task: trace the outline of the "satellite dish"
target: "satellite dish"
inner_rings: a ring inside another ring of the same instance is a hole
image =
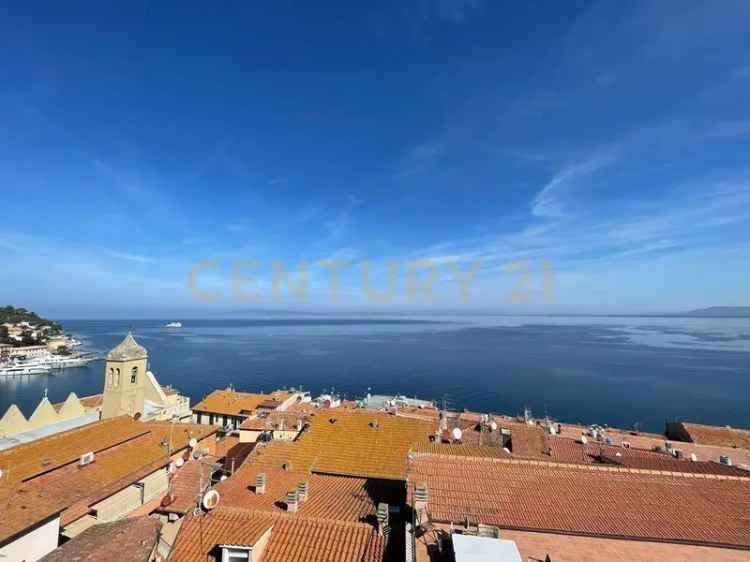
[[[184,464],[184,460],[182,457],[178,457],[174,464],[175,464],[176,468],[181,468]]]
[[[452,435],[454,440],[461,440],[462,436],[462,432],[460,428],[457,427],[452,430]]]
[[[191,438],[188,444],[190,448],[194,449],[197,445],[197,441],[195,438]]]
[[[584,435],[582,435],[581,438],[581,443],[585,445],[588,441],[587,437]]]
[[[203,507],[207,510],[211,510],[215,508],[218,504],[220,499],[219,493],[215,490],[210,490],[203,496],[202,503]]]
[[[489,425],[490,426],[490,430],[494,432],[495,431],[496,431],[498,427],[496,422],[495,421],[491,421]]]
[[[697,462],[698,460],[698,458],[696,454],[691,452],[690,459],[693,462]]]

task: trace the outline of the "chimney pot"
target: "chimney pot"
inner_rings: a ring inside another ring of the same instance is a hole
[[[255,493],[258,495],[262,495],[265,494],[266,490],[267,477],[265,473],[259,473],[256,477]]]
[[[378,504],[377,513],[377,524],[378,534],[382,536],[389,533],[389,504],[382,502]]]
[[[309,481],[303,481],[298,483],[297,490],[299,501],[303,502],[307,500],[309,496]]]
[[[288,492],[286,502],[287,511],[290,513],[296,513],[298,509],[299,498],[298,491],[295,489]]]
[[[424,483],[420,483],[415,486],[414,501],[414,510],[418,512],[426,511],[429,497],[427,485]]]

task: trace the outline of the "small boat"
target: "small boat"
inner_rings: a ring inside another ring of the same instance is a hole
[[[182,323],[180,322],[170,322],[165,325],[166,328],[182,328]]]

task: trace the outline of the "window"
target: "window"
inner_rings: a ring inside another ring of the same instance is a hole
[[[118,368],[116,369],[115,370],[115,380],[114,385],[115,387],[119,387],[120,383],[120,369]]]
[[[131,384],[136,384],[137,380],[138,372],[138,367],[133,367],[131,371]]]
[[[222,562],[236,562],[249,561],[250,559],[251,547],[226,546],[222,546]]]
[[[109,369],[108,381],[107,385],[110,387],[113,387],[114,385],[114,369],[112,368]]]

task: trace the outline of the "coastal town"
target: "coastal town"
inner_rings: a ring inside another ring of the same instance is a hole
[[[737,562],[750,560],[750,431],[684,422],[667,423],[662,435],[600,426],[583,426],[534,417],[530,410],[515,417],[494,412],[451,411],[421,399],[370,393],[358,400],[344,400],[334,394],[314,395],[291,387],[266,393],[226,388],[213,390],[194,405],[174,387],[162,386],[150,368],[148,351],[130,333],[105,356],[101,394],[79,397],[73,392],[60,404],[43,397],[28,419],[15,404],[0,419],[0,559],[11,562],[105,560],[199,562],[378,561],[437,562],[539,562],[624,561]]]
[[[0,377],[9,376],[46,374],[55,369],[83,366],[99,358],[94,354],[77,351],[82,342],[71,335],[64,333],[62,327],[55,322],[49,321],[23,308],[17,309],[11,306],[0,307]]]

